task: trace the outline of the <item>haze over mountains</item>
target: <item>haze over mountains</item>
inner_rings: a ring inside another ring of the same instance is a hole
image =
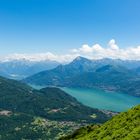
[[[39,72],[52,69],[60,65],[60,62],[55,61],[50,59],[46,59],[44,60],[40,58],[40,60],[36,60],[28,58],[19,58],[13,57],[15,58],[4,59],[0,61],[0,75],[3,76],[14,79],[22,79],[35,74]],[[121,65],[129,69],[134,69],[138,74],[140,71],[140,61],[136,60],[130,60],[112,59],[107,58],[95,60],[89,60],[83,57],[78,56],[80,57],[75,58],[71,64],[74,65],[75,62],[76,63],[80,63],[84,62],[85,63],[81,65],[83,66],[84,64],[84,69],[82,69],[88,71],[94,70],[95,72],[95,68],[101,67],[101,66],[110,64],[111,65]],[[78,61],[78,59],[80,59],[79,62]],[[63,62],[62,65],[64,65]],[[76,65],[78,64],[75,64]]]
[[[55,61],[48,60],[38,61],[32,61],[24,59],[15,60],[17,59],[11,60],[10,59],[6,61],[0,61],[0,75],[8,78],[15,79],[22,79],[39,72],[45,70],[46,70],[54,68],[59,65],[59,63]]]
[[[96,88],[100,88],[105,90],[114,91],[118,91],[137,96],[140,96],[140,86],[139,88],[140,78],[139,73],[140,61],[129,60],[123,61],[125,60],[115,59],[109,59],[91,60],[81,57],[76,57],[71,63],[64,65],[60,65],[53,69],[40,72],[27,78],[22,81],[29,84],[45,86],[56,86],[75,87],[79,87]]]

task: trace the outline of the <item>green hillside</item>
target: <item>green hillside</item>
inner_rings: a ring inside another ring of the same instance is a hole
[[[140,105],[136,107],[131,109],[127,112],[122,113],[114,117],[113,118],[102,125],[93,125],[85,127],[82,128],[78,130],[71,135],[68,136],[64,138],[61,138],[61,140],[140,140]]]
[[[10,80],[2,77],[0,77],[0,140],[16,140],[20,138],[31,140],[39,140],[37,139],[46,140],[52,139],[54,140],[63,135],[68,134],[84,125],[92,123],[102,123],[106,121],[111,118],[111,114],[105,113],[102,111],[85,106],[77,101],[77,100],[63,91],[57,88],[45,88],[40,90],[36,90],[22,83],[18,82],[14,80]],[[11,113],[6,113],[9,112]]]
[[[94,122],[101,123],[107,120],[109,117],[101,111],[97,109],[93,109],[89,107],[85,106],[77,101],[77,100],[63,91],[57,88],[46,88],[39,90],[35,90],[26,85],[16,81],[7,79],[0,77],[0,108],[1,108],[9,110],[16,112],[21,112],[25,113],[42,117],[47,117],[45,118],[65,121],[77,121]],[[93,115],[91,114],[95,114],[98,116],[94,119],[89,116]]]

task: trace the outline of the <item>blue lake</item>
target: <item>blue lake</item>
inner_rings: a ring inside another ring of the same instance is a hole
[[[134,106],[140,104],[140,97],[136,97],[129,95],[121,93],[111,92],[109,92],[101,90],[94,89],[78,88],[71,88],[63,87],[65,88],[60,88],[69,94],[70,95],[74,97],[79,101],[84,104],[91,107],[95,108],[108,110],[120,112],[123,111],[125,111]]]

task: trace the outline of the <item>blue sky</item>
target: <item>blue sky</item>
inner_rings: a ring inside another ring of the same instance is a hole
[[[87,44],[92,45],[98,43],[102,45],[102,46],[106,46],[108,42],[112,38],[116,40],[120,48],[123,48],[131,46],[136,46],[140,45],[140,14],[139,10],[140,6],[140,0],[1,0],[0,3],[0,54],[21,53],[34,53],[51,52],[59,54],[65,53],[72,49],[81,47],[82,44]]]

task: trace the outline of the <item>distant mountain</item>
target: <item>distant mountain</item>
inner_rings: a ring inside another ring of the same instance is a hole
[[[47,86],[45,85],[62,85],[63,83],[67,83],[72,76],[85,72],[93,71],[94,70],[94,66],[92,61],[82,57],[78,57],[75,59],[70,63],[66,65],[60,65],[55,68],[54,69],[41,72],[29,77],[28,77],[25,79],[23,81],[31,84]]]
[[[59,139],[62,140],[139,140],[140,138],[140,115],[140,105],[134,108],[133,108],[127,112],[122,113],[114,117],[110,120],[102,125],[92,125],[85,127],[82,128],[74,132],[73,134],[66,137]]]
[[[124,67],[118,66],[107,65],[100,68],[99,68],[94,72],[89,72],[83,73],[73,77],[69,83],[70,84],[66,84],[70,87],[83,87],[94,88],[98,88],[109,91],[116,91],[121,92],[132,95],[136,96],[140,96],[140,86],[139,88],[140,80],[140,76],[139,76],[131,71],[132,70],[125,69]]]
[[[0,62],[0,75],[8,78],[17,79],[22,79],[29,76],[44,70],[46,70],[54,68],[59,65],[59,63],[55,61],[45,60],[47,61],[32,61],[21,59],[22,60],[1,61]]]
[[[105,59],[93,60],[97,67],[100,67],[104,65],[117,65],[122,66],[128,69],[133,69],[139,67],[140,67],[140,60],[125,60],[117,59],[103,58]]]
[[[31,76],[23,80],[23,82],[34,85],[49,86],[57,86],[74,87],[78,87],[101,88],[105,90],[118,91],[137,96],[140,96],[140,89],[139,85],[140,81],[140,76],[134,71],[133,70],[123,66],[123,61],[119,60],[105,59],[93,61],[82,57],[78,57],[75,59],[70,63],[66,65],[60,65],[54,69],[41,72]],[[119,63],[120,65],[117,64]]]
[[[115,72],[118,73],[126,73],[131,72],[131,71],[124,67],[119,65],[113,65],[107,64],[109,65],[105,65],[101,67],[97,68],[95,72],[100,73],[114,72],[115,74]]]
[[[6,77],[10,77],[3,72],[3,71],[0,71],[0,76]]]
[[[140,67],[139,67],[132,69],[133,71],[134,72],[138,74],[139,76],[140,74]]]
[[[63,131],[67,133],[76,128],[82,125],[92,123],[102,123],[109,119],[112,115],[103,112],[97,109],[93,109],[85,106],[80,103],[74,98],[63,91],[57,88],[45,88],[40,90],[36,90],[30,87],[25,84],[18,82],[14,80],[10,80],[2,77],[0,77],[0,132],[2,140],[9,140],[14,139],[18,137],[25,139],[42,139],[45,137],[54,139],[58,136],[63,134]],[[48,134],[48,130],[52,132]],[[95,117],[91,117],[94,115]]]
[[[53,69],[59,65],[61,63],[59,63],[55,61],[48,60],[40,61],[32,61],[24,59],[15,60],[11,60],[9,59],[5,61],[0,61],[0,75],[8,78],[17,79],[22,79],[30,76],[40,72],[48,70]],[[59,66],[59,68],[60,70],[62,66],[63,67],[63,71],[67,71],[69,68],[69,73],[70,72],[69,74],[73,74],[74,71],[74,74],[80,72],[78,73],[85,72],[89,72],[93,71],[98,68],[105,65],[119,65],[125,67],[129,69],[135,69],[139,67],[140,67],[140,61],[130,60],[111,59],[106,58],[98,60],[90,60],[80,56],[76,58],[71,63],[71,65],[67,65],[65,66],[63,65]],[[72,70],[70,70],[70,69],[74,69]]]

